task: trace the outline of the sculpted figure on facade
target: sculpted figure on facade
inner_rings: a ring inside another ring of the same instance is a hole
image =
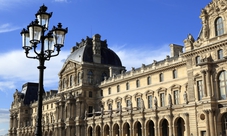
[[[202,9],[200,19],[201,17],[202,23],[202,32],[203,36],[202,34],[203,38],[204,39],[208,39],[209,37],[209,33],[208,22],[208,18],[207,20],[208,16],[207,11],[204,9]]]
[[[192,50],[193,48],[193,44],[195,41],[192,35],[190,34],[189,33],[187,37],[184,41],[184,43],[186,50]]]
[[[154,104],[156,110],[157,108],[157,97],[154,98]]]
[[[183,95],[184,100],[185,104],[188,104],[188,99],[186,91],[185,91]]]
[[[172,107],[172,97],[170,93],[168,96],[168,101],[169,107]]]

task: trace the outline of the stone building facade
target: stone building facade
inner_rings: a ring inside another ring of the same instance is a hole
[[[88,37],[73,47],[70,54],[59,73],[59,89],[46,92],[43,101],[43,135],[48,136],[71,136],[75,135],[80,136],[227,136],[227,39],[227,0],[212,0],[201,12],[202,28],[198,38],[194,39],[190,33],[184,41],[184,46],[174,44],[170,44],[171,55],[160,61],[154,60],[152,64],[146,65],[142,64],[141,68],[132,68],[129,72],[122,66],[120,58],[113,51],[108,48],[106,40],[102,41],[99,34],[94,35],[92,39]],[[10,111],[10,123],[9,136],[27,136],[34,135],[35,123],[37,108],[37,95],[33,96],[37,90],[37,83],[28,83],[22,86],[22,91],[15,91],[14,98]]]

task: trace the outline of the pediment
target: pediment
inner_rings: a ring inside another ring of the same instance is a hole
[[[71,61],[68,61],[63,67],[60,71],[59,74],[60,75],[63,73],[71,71],[74,69],[75,69],[76,65],[77,64]]]

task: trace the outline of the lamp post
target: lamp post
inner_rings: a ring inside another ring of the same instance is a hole
[[[64,45],[65,34],[67,33],[68,29],[68,28],[63,29],[61,23],[58,23],[57,27],[54,26],[52,30],[50,30],[45,36],[45,34],[48,29],[49,20],[52,15],[52,13],[46,13],[47,7],[43,4],[35,15],[36,17],[35,21],[32,21],[27,27],[27,29],[24,28],[21,32],[22,40],[22,46],[25,51],[26,57],[28,58],[35,59],[39,60],[39,66],[37,67],[39,70],[39,76],[38,97],[38,109],[37,113],[36,126],[35,135],[38,136],[42,136],[42,106],[43,96],[44,90],[43,85],[44,69],[46,68],[44,65],[46,60],[50,60],[51,57],[55,57],[59,54],[60,50]],[[31,50],[33,49],[35,56],[29,56],[29,51]],[[37,49],[39,43],[41,45],[40,46],[38,50]]]

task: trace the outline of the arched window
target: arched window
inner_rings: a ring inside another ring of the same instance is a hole
[[[150,85],[151,83],[151,77],[149,75],[147,78],[147,85]]]
[[[223,50],[221,49],[219,50],[218,50],[217,54],[218,52],[218,59],[223,59]]]
[[[108,88],[108,94],[111,94],[111,88]]]
[[[223,19],[220,17],[218,17],[215,22],[215,28],[216,36],[219,36],[224,34],[224,30]]]
[[[102,74],[102,81],[106,80],[104,79],[107,78],[107,75],[104,71]]]
[[[93,72],[91,71],[89,71],[87,75],[88,77],[88,83],[91,83],[89,84],[93,83]]]
[[[222,134],[223,136],[227,134],[226,131],[227,133],[227,113],[225,113],[222,117],[222,123],[221,121],[222,125]]]
[[[117,85],[117,92],[120,92],[120,85]]]
[[[173,70],[173,79],[177,78],[177,71],[175,70]]]
[[[219,76],[219,86],[220,98],[221,100],[225,100],[226,99],[227,89],[227,82],[226,84],[227,80],[227,72],[226,71],[222,71]]]
[[[73,83],[73,78],[71,74],[70,76],[70,87],[72,87]]]
[[[160,82],[163,82],[164,80],[163,73],[160,73],[159,76]]]
[[[65,79],[64,77],[62,84],[62,89],[65,89]]]
[[[80,71],[77,76],[77,84],[81,84],[80,83],[81,76]]]
[[[200,56],[196,56],[195,61],[197,66],[200,62]]]
[[[136,86],[137,88],[140,87],[140,81],[138,80],[136,80]]]
[[[127,81],[126,86],[126,90],[129,90],[129,83]]]

